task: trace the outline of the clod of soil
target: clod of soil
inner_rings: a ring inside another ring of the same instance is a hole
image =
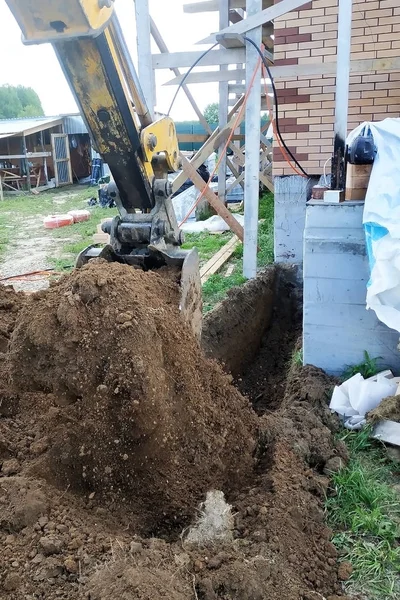
[[[24,294],[15,292],[13,288],[0,284],[0,353],[6,353],[10,336],[13,329],[18,312],[22,305],[25,299]]]
[[[383,420],[389,420],[397,422],[400,422],[400,395],[395,396],[391,396],[384,399],[382,401],[378,407],[368,413],[367,420],[372,423],[376,423]]]
[[[49,451],[36,472],[58,483],[88,493],[94,492],[111,502],[121,502],[140,515],[141,530],[157,532],[183,527],[208,489],[235,490],[246,482],[253,471],[256,427],[256,419],[249,404],[231,384],[230,379],[217,364],[204,358],[196,342],[184,325],[179,314],[179,290],[175,282],[157,273],[146,273],[125,265],[94,261],[44,291],[30,297],[21,312],[10,346],[12,380],[16,389],[28,392],[37,391],[48,393],[38,408],[43,434],[48,439]]]

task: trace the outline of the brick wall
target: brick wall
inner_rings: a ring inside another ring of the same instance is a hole
[[[335,76],[295,77],[276,81],[279,104],[280,128],[285,142],[308,173],[320,174],[327,159],[331,157],[333,146],[334,109],[335,93]],[[276,66],[336,62],[337,40],[338,0],[314,0],[274,21],[275,39],[274,54]],[[352,48],[351,60],[400,57],[400,0],[353,0]],[[349,131],[364,121],[381,120],[389,116],[400,117],[400,72],[367,72],[350,75],[349,116]],[[275,140],[274,145],[274,175],[285,175],[294,173],[283,157]]]

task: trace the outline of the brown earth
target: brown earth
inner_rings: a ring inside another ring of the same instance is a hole
[[[383,400],[378,407],[368,413],[367,420],[372,423],[376,423],[383,420],[391,420],[396,422],[400,422],[400,395],[387,397]]]
[[[47,392],[40,405],[41,435],[49,438],[49,450],[44,461],[34,466],[34,472],[79,491],[96,492],[107,503],[122,503],[137,514],[137,526],[145,534],[184,528],[205,491],[213,488],[236,489],[246,483],[252,471],[257,422],[250,405],[230,383],[230,379],[217,364],[205,359],[196,342],[180,320],[178,286],[157,273],[145,273],[117,263],[92,262],[45,291],[30,297],[21,312],[10,346],[10,365],[13,383],[18,390]]]
[[[256,412],[260,415],[277,409],[280,405],[284,396],[287,377],[287,372],[290,367],[297,341],[301,333],[302,321],[302,300],[301,295],[295,283],[296,272],[287,267],[279,266],[276,276],[274,300],[270,324],[263,337],[257,355],[241,377],[236,381],[241,392],[249,397]]]
[[[327,462],[346,453],[331,435],[337,426],[327,407],[325,393],[331,382],[320,370],[292,368],[274,403],[274,408],[258,418],[218,365],[204,358],[195,342],[179,321],[176,286],[155,274],[144,274],[119,265],[93,264],[62,279],[60,283],[27,299],[18,316],[18,303],[0,314],[0,319],[9,322],[8,338],[17,315],[16,327],[0,370],[3,385],[0,405],[9,407],[0,416],[0,597],[9,600],[57,599],[136,600],[316,600],[341,597],[336,551],[330,541],[331,533],[324,523],[323,500],[329,481],[325,473]],[[224,491],[234,516],[232,540],[199,545],[187,543],[185,526],[196,513],[196,507],[212,487]]]

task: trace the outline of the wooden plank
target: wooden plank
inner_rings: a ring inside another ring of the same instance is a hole
[[[260,180],[264,186],[268,188],[271,192],[274,192],[274,187],[273,183],[269,180],[267,176],[260,172],[259,176]]]
[[[186,13],[213,12],[219,10],[218,0],[206,0],[202,1],[198,1],[183,5],[183,11]],[[230,0],[229,5],[231,9],[242,9],[246,7],[246,0]],[[273,4],[273,0],[263,0],[263,8],[267,8]]]
[[[228,123],[226,127],[221,130],[218,128],[214,131],[210,137],[189,163],[196,169],[207,159],[210,154],[218,148],[222,139],[227,139],[231,131],[236,120],[235,113],[240,107],[243,101],[241,97],[229,114],[228,117]],[[172,185],[173,187],[173,192],[175,192],[179,189],[186,179],[184,172],[181,172],[174,180]],[[244,119],[244,112],[242,116]]]
[[[331,63],[323,63],[276,66],[270,67],[271,73],[275,80],[295,77],[327,75],[335,75],[337,66],[335,61]],[[394,57],[385,59],[367,59],[351,61],[350,70],[351,74],[369,73],[372,71],[400,71],[400,57]],[[189,75],[186,81],[188,84],[197,83],[217,82],[225,80],[232,81],[243,81],[245,77],[245,69],[236,69],[224,74],[217,71],[196,72]],[[162,85],[177,85],[181,82],[182,76],[168,81]],[[230,91],[245,89],[237,87],[237,84],[231,84]]]
[[[48,129],[55,127],[59,125],[63,125],[63,120],[61,119],[57,119],[55,120],[47,123],[43,123],[34,127],[32,127],[24,131],[23,134],[27,136]],[[20,136],[22,132],[14,134],[12,135],[15,137]]]
[[[244,233],[242,225],[239,223],[211,189],[207,185],[202,178],[197,172],[195,167],[181,154],[180,155],[182,162],[183,170],[186,175],[202,193],[204,189],[204,196],[208,201],[209,203],[227,224],[242,242],[244,238]]]
[[[277,18],[307,3],[308,0],[281,0],[280,2],[269,7],[257,13],[246,18],[240,22],[232,25],[218,32],[219,35],[232,33],[243,34]],[[216,34],[212,34],[212,35],[196,43],[199,44],[213,44],[216,40]]]
[[[22,154],[14,155],[0,155],[0,159],[2,160],[13,159],[36,158],[40,158],[49,157],[51,156],[51,152],[27,152],[27,154],[26,155]]]
[[[152,56],[153,69],[182,68],[191,67],[196,60],[200,57],[203,51],[189,51],[187,52],[181,52],[154,54]],[[226,64],[241,63],[245,60],[245,48],[228,49],[213,50],[206,55],[199,64],[202,66],[217,66]]]
[[[202,268],[200,270],[201,283],[203,284],[214,274],[218,272],[223,265],[232,255],[236,248],[239,243],[239,240],[237,236],[233,236]]]
[[[235,180],[235,181],[230,184],[227,188],[227,193],[232,190],[235,186],[239,184],[243,181],[245,173],[244,174],[244,170]]]
[[[187,97],[193,109],[197,115],[200,122],[208,133],[212,135],[212,131],[202,112],[197,105],[191,92],[186,84],[182,85],[182,89]],[[150,24],[151,34],[161,53],[168,54],[168,48],[159,31],[153,19],[150,16]],[[176,76],[180,76],[180,72],[178,68],[173,68],[171,69]]]
[[[178,133],[177,135],[179,143],[200,143],[204,144],[210,137],[209,135],[205,134],[190,134]],[[240,134],[232,136],[232,140],[237,141],[243,141],[246,135]]]
[[[264,45],[266,45],[269,47],[273,47],[273,41],[270,37],[274,32],[274,28],[272,23],[267,23],[262,26],[262,33]],[[230,10],[229,16],[232,23],[238,23],[245,18],[236,10]]]
[[[226,153],[223,153],[224,147],[224,143],[222,140],[217,154],[221,157],[218,170],[218,197],[224,204],[226,200],[226,181],[227,159]],[[219,99],[218,110],[219,125],[222,129],[227,124],[228,118],[228,101],[229,95],[227,82],[221,82],[219,85]],[[219,5],[220,9],[219,16],[219,28],[222,29],[229,25],[229,0],[219,0]],[[228,65],[220,65],[220,72],[228,71]]]
[[[227,269],[225,275],[225,277],[229,277],[233,273],[235,266],[234,264],[230,264]]]
[[[240,174],[239,173],[235,166],[230,159],[230,158],[227,157],[227,164],[233,175],[236,179],[239,179]],[[241,185],[242,189],[244,189],[244,185],[243,180],[239,180],[239,184]],[[231,147],[235,144],[230,144],[230,148]]]

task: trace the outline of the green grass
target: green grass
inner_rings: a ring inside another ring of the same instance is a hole
[[[301,367],[303,364],[303,350],[301,349],[297,350],[295,350],[292,355],[291,362],[292,365],[296,367]]]
[[[74,265],[77,255],[88,246],[93,244],[93,234],[97,232],[97,227],[103,218],[112,217],[118,212],[116,208],[110,209],[96,206],[94,207],[88,207],[91,213],[90,220],[72,225],[67,228],[63,228],[51,230],[51,234],[53,238],[63,239],[67,238],[64,243],[60,246],[59,252],[59,256],[51,259],[51,261],[57,270],[65,269]]]
[[[383,600],[399,598],[400,592],[400,498],[392,486],[399,481],[398,465],[388,459],[383,446],[370,438],[370,430],[367,428],[360,432],[347,432],[341,435],[341,439],[346,443],[350,453],[350,460],[348,465],[333,475],[331,492],[326,499],[326,510],[329,524],[335,532],[333,541],[339,551],[341,560],[349,561],[353,567],[353,573],[347,585],[349,591],[366,594],[369,600]]]
[[[46,191],[36,196],[29,194],[7,197],[0,205],[0,258],[3,256],[12,239],[13,228],[17,228],[29,219],[33,222],[37,220],[37,228],[41,236],[47,236],[60,240],[58,256],[49,256],[49,260],[57,270],[65,269],[74,265],[76,257],[84,248],[93,243],[92,236],[96,232],[98,223],[105,217],[111,217],[117,214],[117,209],[102,208],[98,206],[91,207],[86,203],[90,197],[97,197],[97,187],[78,186],[74,185]],[[41,219],[47,215],[65,213],[73,209],[84,209],[88,209],[91,214],[90,220],[82,223],[77,223],[70,226],[51,230],[42,228]],[[36,233],[32,231],[33,239]]]
[[[382,357],[371,358],[367,351],[364,351],[364,361],[356,365],[348,366],[343,375],[343,379],[347,379],[359,373],[365,378],[368,378],[376,374],[382,370],[377,363]]]
[[[226,277],[217,273],[211,276],[203,286],[203,304],[204,312],[208,312],[210,310],[220,301],[225,297],[227,291],[233,287],[243,284],[246,280],[239,271]]]
[[[211,276],[203,286],[203,295],[204,311],[207,312],[223,299],[230,288],[243,284],[247,280],[242,276],[243,266],[243,244],[237,246],[228,264],[234,264],[234,270],[232,274],[226,277],[223,273],[217,273]],[[261,221],[259,228],[259,240],[258,267],[262,267],[272,263],[274,259],[273,245],[274,225],[273,227],[274,209],[273,194],[268,193],[261,196],[259,207],[259,217]],[[207,262],[232,236],[231,232],[219,235],[207,233],[195,234],[187,234],[185,243],[182,247],[188,249],[194,247],[198,249],[201,263]]]
[[[12,225],[4,218],[0,218],[0,260],[5,253],[9,244],[12,232]]]
[[[219,249],[227,243],[232,236],[232,232],[227,232],[223,234],[211,234],[207,232],[200,233],[185,233],[185,242],[182,246],[183,249],[189,249],[196,247],[199,253],[200,262],[204,263],[210,259]]]
[[[42,192],[38,195],[28,194],[27,193],[15,196],[6,196],[0,207],[1,214],[10,214],[16,216],[29,216],[40,215],[44,216],[55,213],[64,213],[75,208],[86,208],[88,199],[93,196],[97,196],[97,187],[91,187],[81,186],[74,185],[49,190]]]

